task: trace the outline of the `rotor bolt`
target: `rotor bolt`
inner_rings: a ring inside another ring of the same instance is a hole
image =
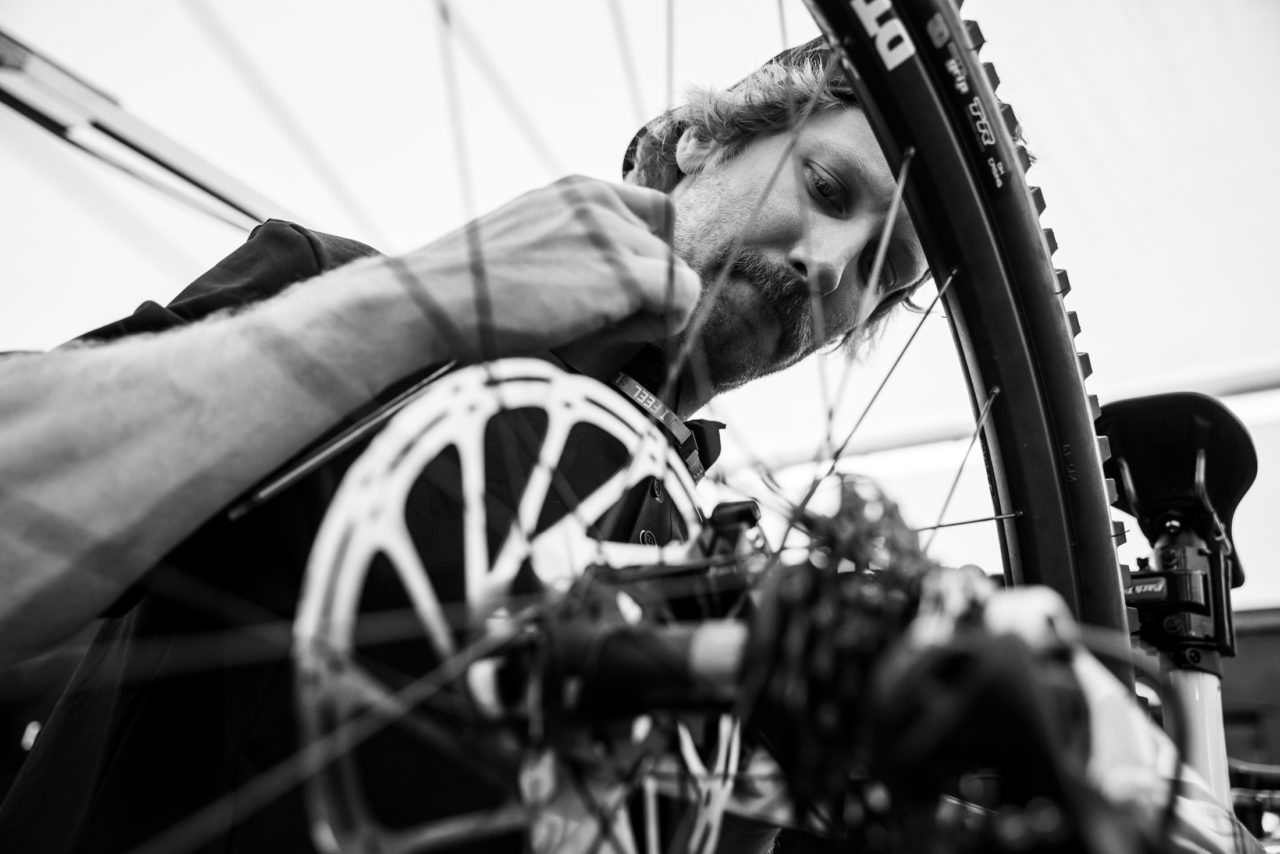
[[[1183,627],[1183,621],[1181,617],[1177,615],[1170,615],[1165,618],[1162,623],[1164,630],[1171,633],[1175,633],[1181,631]]]
[[[1187,660],[1193,664],[1198,664],[1201,660],[1201,654],[1198,650],[1192,649],[1187,652]]]

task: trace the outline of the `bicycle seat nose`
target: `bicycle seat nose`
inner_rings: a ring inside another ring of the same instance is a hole
[[[1145,536],[1154,544],[1166,519],[1176,515],[1208,542],[1215,541],[1215,513],[1230,544],[1231,587],[1241,586],[1245,577],[1232,534],[1232,519],[1237,506],[1255,479],[1258,461],[1251,436],[1240,420],[1216,399],[1200,393],[1180,392],[1117,401],[1103,406],[1096,427],[1110,442],[1112,457],[1103,465],[1106,476],[1114,478],[1120,490],[1116,507],[1136,517]]]

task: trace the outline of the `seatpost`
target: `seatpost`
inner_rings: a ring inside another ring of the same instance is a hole
[[[1126,590],[1126,602],[1138,612],[1138,637],[1160,653],[1161,673],[1159,688],[1166,721],[1185,735],[1186,762],[1203,775],[1222,804],[1231,804],[1221,693],[1221,658],[1235,654],[1235,642],[1225,550],[1204,538],[1175,513],[1165,518],[1149,559],[1140,559]]]

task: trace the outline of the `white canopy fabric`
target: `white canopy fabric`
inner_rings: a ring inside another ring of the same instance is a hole
[[[365,240],[387,251],[408,250],[523,191],[573,171],[614,180],[630,133],[690,85],[726,85],[784,46],[817,33],[798,3],[786,5],[784,33],[775,0],[677,3],[669,77],[665,10],[650,2],[468,0],[451,4],[454,38],[444,33],[437,3],[391,0],[362,4],[307,0],[117,0],[4,0],[0,28],[117,97],[129,111],[273,200],[308,226]],[[1055,258],[1071,275],[1070,308],[1079,312],[1095,372],[1090,389],[1104,400],[1177,388],[1221,394],[1250,427],[1258,446],[1261,475],[1238,513],[1235,533],[1251,579],[1236,596],[1239,607],[1280,606],[1280,570],[1267,549],[1271,507],[1280,506],[1280,391],[1280,359],[1271,250],[1280,226],[1280,161],[1274,154],[1280,134],[1280,5],[1264,0],[1205,3],[1188,0],[969,0],[964,13],[979,20],[1001,79],[1000,95],[1014,105],[1038,161],[1030,174],[1049,200],[1044,219],[1062,246]],[[189,208],[83,154],[11,111],[0,107],[1,349],[43,349],[131,311],[141,299],[166,299],[244,239],[244,232]],[[932,524],[968,441],[956,438],[971,421],[944,322],[933,318],[856,445],[909,445],[852,464],[881,478],[920,525]],[[726,468],[809,458],[826,438],[821,373],[837,387],[843,366],[805,366],[730,396],[713,408],[742,440],[726,449]],[[836,422],[845,431],[914,318],[907,315],[856,370]],[[956,528],[936,543],[945,559],[995,566],[990,533]],[[947,520],[984,515],[981,465],[970,463]],[[462,108],[448,106],[452,84]]]

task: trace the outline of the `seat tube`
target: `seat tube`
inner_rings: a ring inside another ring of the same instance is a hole
[[[1213,673],[1165,664],[1162,668],[1160,691],[1165,713],[1166,727],[1171,724],[1185,734],[1185,762],[1204,777],[1218,802],[1230,808],[1231,800],[1220,677]]]

